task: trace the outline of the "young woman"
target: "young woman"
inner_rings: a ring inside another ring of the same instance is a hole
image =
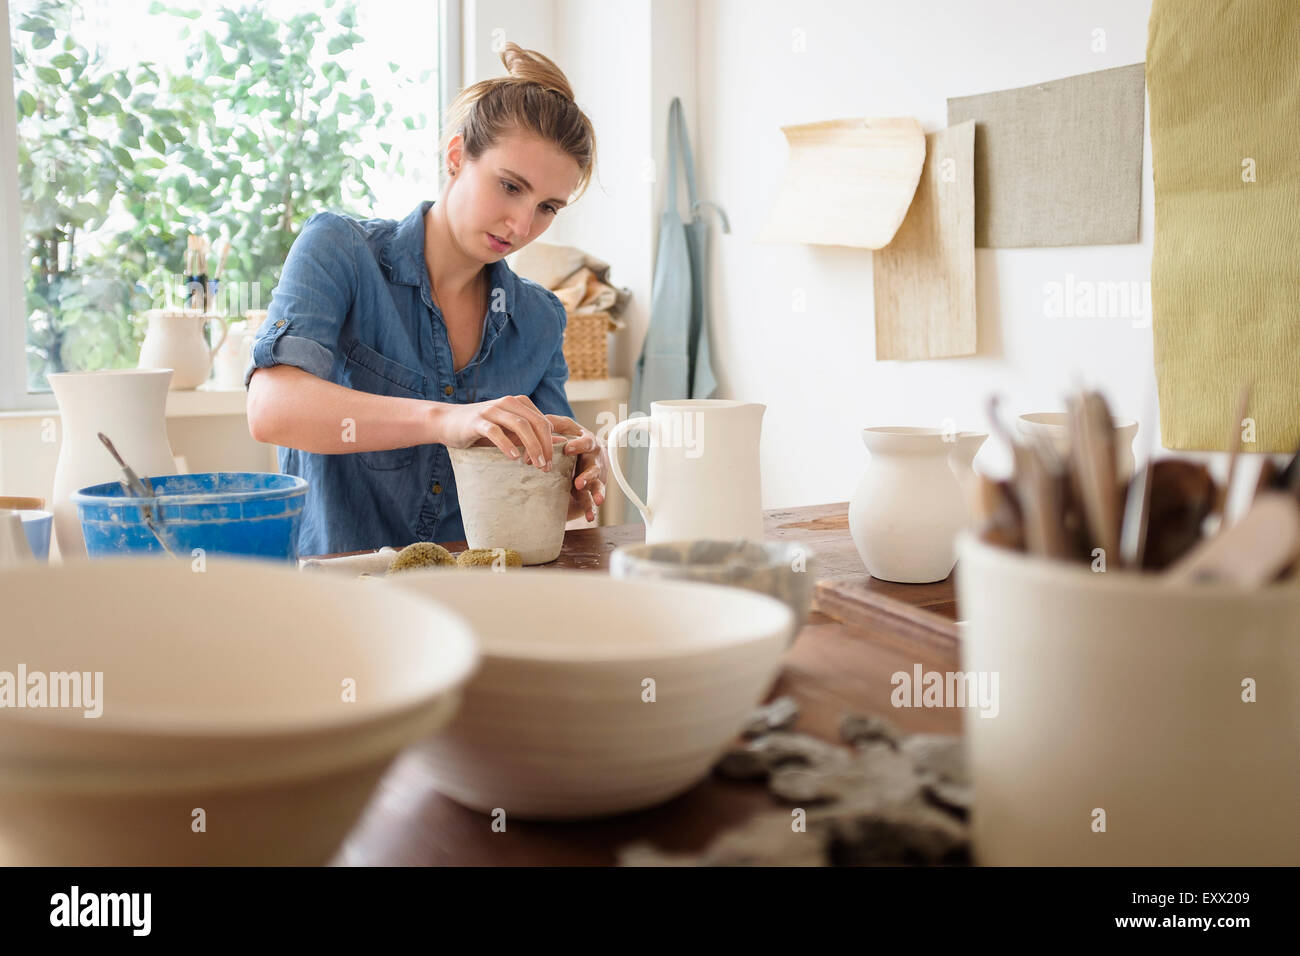
[[[574,421],[564,390],[568,371],[561,347],[567,317],[555,294],[514,274],[503,259],[544,233],[562,209],[586,188],[595,162],[595,134],[558,66],[544,56],[508,43],[501,56],[509,74],[464,89],[453,104],[441,149],[447,171],[438,202],[423,202],[403,220],[357,220],[331,213],[312,215],[292,247],[254,346],[247,377],[249,430],[257,441],[278,444],[281,470],[311,482],[298,545],[301,554],[321,554],[465,538],[447,448],[491,443],[530,466],[550,470],[553,434],[570,436],[562,451],[578,455],[568,517],[592,517],[604,500],[606,459],[594,435]]]

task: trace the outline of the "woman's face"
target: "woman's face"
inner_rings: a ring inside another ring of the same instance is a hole
[[[503,139],[476,160],[463,160],[460,137],[454,138],[448,149],[448,166],[458,172],[448,183],[444,201],[458,244],[474,259],[488,263],[517,251],[546,231],[569,196],[576,190],[581,173],[576,161],[549,142],[530,133],[516,133]]]

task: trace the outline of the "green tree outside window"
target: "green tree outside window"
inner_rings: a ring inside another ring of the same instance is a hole
[[[176,17],[185,50],[185,72],[172,74],[152,61],[111,69],[93,41],[78,3],[37,0],[14,10],[14,55],[19,147],[19,179],[29,268],[26,276],[28,389],[43,390],[48,372],[135,366],[145,330],[141,318],[147,308],[161,306],[165,288],[177,292],[190,232],[234,244],[222,282],[257,286],[265,309],[290,246],[306,217],[325,208],[363,216],[375,203],[366,173],[378,169],[404,175],[402,152],[391,140],[363,136],[369,129],[423,130],[427,124],[425,111],[396,112],[395,104],[377,100],[366,78],[341,68],[335,58],[361,43],[353,2],[276,19],[254,4],[201,10],[152,4],[150,15]],[[432,71],[403,81],[418,92]],[[221,25],[216,31],[201,28],[199,17]],[[415,91],[404,103],[418,106],[422,94]]]

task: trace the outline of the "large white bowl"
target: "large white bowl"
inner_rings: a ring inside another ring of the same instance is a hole
[[[558,570],[447,573],[436,570],[401,574],[372,588],[401,587],[437,600],[465,618],[482,641],[482,665],[451,725],[422,746],[438,789],[461,804],[488,813],[500,807],[510,817],[559,819],[601,816],[648,807],[683,793],[704,777],[775,680],[794,619],[788,606],[770,597],[738,589],[682,581],[616,580],[604,575]],[[644,699],[653,686],[654,702]]]
[[[966,624],[962,638],[962,671],[998,673],[997,715],[965,714],[965,727],[974,786],[973,837],[978,863],[999,865],[1300,865],[1300,587],[1290,585],[1256,589],[1204,584],[1171,586],[1157,576],[1118,572],[1093,573],[1088,566],[1033,559],[965,536],[959,542],[958,600]],[[1247,678],[1255,682],[1255,701],[1243,700]]]
[[[0,709],[0,863],[25,865],[314,864],[328,861],[360,814],[385,769],[401,749],[446,724],[478,659],[474,637],[463,619],[415,594],[381,593],[358,582],[327,579],[264,563],[210,560],[201,572],[187,562],[134,558],[51,567],[24,567],[0,573],[0,671],[103,673],[101,717],[86,718],[82,709]]]

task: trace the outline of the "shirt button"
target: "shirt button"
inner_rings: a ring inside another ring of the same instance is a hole
[[[443,391],[446,396],[451,396],[454,392],[454,386],[449,384],[444,387]]]
[[[278,320],[275,324],[275,328],[281,328],[286,324],[284,320]]]
[[[442,490],[442,487],[440,483],[435,482],[432,486],[431,490],[435,494],[441,494]]]

